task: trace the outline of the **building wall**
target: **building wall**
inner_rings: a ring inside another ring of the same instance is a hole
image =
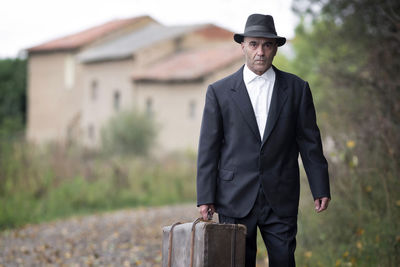
[[[170,84],[171,85],[161,84],[150,83],[146,84],[137,84],[136,97],[139,110],[145,112],[153,117],[156,123],[158,130],[157,147],[160,151],[177,150],[192,148],[197,146],[196,142],[198,136],[201,118],[200,107],[204,105],[204,94],[205,90],[202,83]]]
[[[83,72],[83,85],[81,89],[83,98],[81,127],[82,129],[82,139],[84,144],[91,146],[96,146],[100,144],[101,138],[101,130],[110,118],[122,110],[133,108],[132,84],[130,78],[134,64],[132,60],[121,60],[119,61],[114,61],[84,65]]]
[[[202,116],[204,107],[206,90],[209,84],[234,72],[243,64],[241,60],[229,66],[228,66],[209,76],[204,81],[189,83],[170,83],[140,82],[136,83],[134,96],[137,102],[137,107],[142,111],[151,114],[155,121],[159,130],[157,140],[157,150],[161,152],[177,150],[197,150]]]
[[[76,125],[80,118],[80,97],[79,86],[81,81],[80,68],[76,63],[73,53],[61,53],[31,54],[28,61],[28,121],[27,138],[32,141],[39,142],[66,140],[72,135],[76,132]]]

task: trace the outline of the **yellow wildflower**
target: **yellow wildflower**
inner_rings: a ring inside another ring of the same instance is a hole
[[[345,258],[349,256],[349,252],[347,251],[343,253],[343,257]]]
[[[359,240],[356,244],[356,246],[358,249],[362,249],[363,246],[361,242]]]
[[[335,265],[336,266],[340,266],[341,264],[341,260],[339,259],[337,259]]]
[[[351,149],[355,147],[355,141],[351,140],[349,140],[349,142],[348,140],[346,144],[349,149]]]
[[[397,200],[396,203],[396,205],[400,207],[400,200]]]
[[[368,193],[372,192],[372,188],[373,190],[372,186],[368,185],[367,187],[366,185],[365,191]]]
[[[305,257],[307,258],[311,258],[312,256],[312,251],[306,251],[304,254]]]
[[[359,237],[360,236],[364,234],[365,230],[361,228],[359,228],[356,233]]]

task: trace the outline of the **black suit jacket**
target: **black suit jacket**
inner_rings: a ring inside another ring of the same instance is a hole
[[[314,198],[325,197],[330,197],[328,170],[327,162],[323,154],[320,133],[316,123],[316,116],[311,93],[308,83],[296,76],[279,70],[273,66],[276,76],[264,137],[261,140],[253,108],[243,80],[243,67],[235,73],[210,85],[207,90],[201,129],[198,154],[197,187],[197,205],[208,204],[214,204],[218,213],[226,216],[240,218],[246,216],[253,206],[261,185],[272,210],[280,216],[297,216],[300,191],[298,156],[300,152],[312,193]]]

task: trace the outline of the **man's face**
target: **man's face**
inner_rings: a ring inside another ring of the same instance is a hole
[[[243,42],[241,44],[242,50],[245,56],[246,64],[250,70],[259,75],[263,74],[267,70],[271,67],[273,59],[276,54],[277,50],[277,45],[275,39],[268,38],[254,37],[245,37]]]

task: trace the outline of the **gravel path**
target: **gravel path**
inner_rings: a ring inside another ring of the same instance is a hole
[[[198,212],[194,203],[174,206],[132,209],[74,218],[36,225],[29,225],[19,229],[0,232],[0,267],[7,266],[117,266],[132,266],[155,267],[161,265],[161,245],[162,227],[178,221],[185,222],[190,222],[198,217]]]

